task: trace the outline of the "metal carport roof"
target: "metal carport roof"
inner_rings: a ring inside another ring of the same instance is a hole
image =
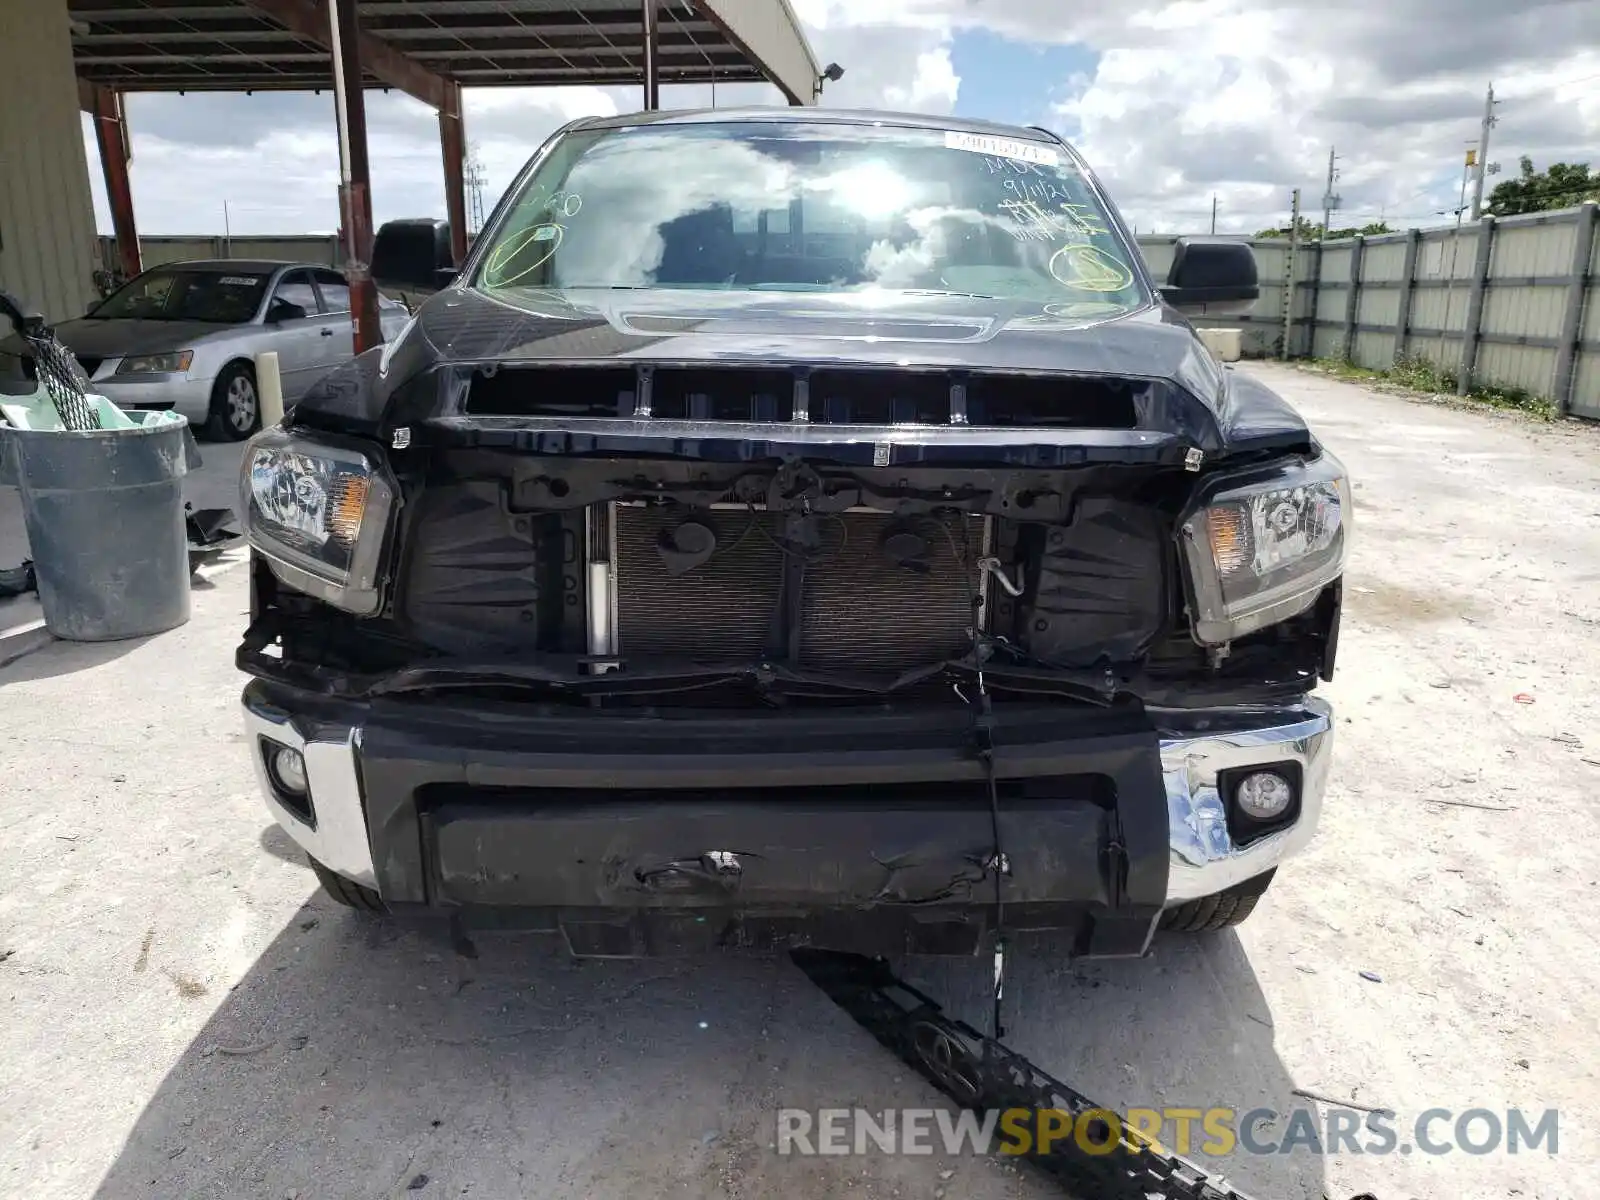
[[[120,91],[236,90],[308,90],[332,86],[328,51],[303,31],[326,26],[325,8],[312,0],[69,0],[76,70],[81,79]],[[645,5],[639,0],[358,0],[361,29],[421,67],[470,87],[633,83],[645,80]],[[795,103],[813,102],[818,68],[786,0],[656,0],[657,71],[661,84],[772,81]],[[393,86],[367,63],[366,86]]]

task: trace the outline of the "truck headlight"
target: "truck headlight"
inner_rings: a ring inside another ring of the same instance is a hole
[[[274,428],[262,432],[249,442],[241,463],[240,498],[249,544],[266,558],[275,576],[285,584],[360,616],[375,615],[382,603],[378,572],[397,492],[378,458],[344,445],[329,443]]]
[[[1311,606],[1322,588],[1342,574],[1346,557],[1351,511],[1348,477],[1341,463],[1325,451],[1316,460],[1295,461],[1245,475],[1221,477],[1206,488],[1181,524],[1196,639],[1205,644],[1218,645],[1292,616]]]
[[[116,369],[116,374],[171,373],[179,373],[187,371],[193,360],[193,352],[189,350],[185,351],[124,357]]]

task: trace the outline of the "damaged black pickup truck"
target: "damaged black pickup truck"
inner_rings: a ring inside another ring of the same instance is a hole
[[[728,110],[575,121],[539,148],[457,270],[441,223],[397,222],[379,231],[372,272],[387,289],[432,293],[393,342],[334,371],[246,449],[240,489],[253,553],[251,621],[239,653],[251,750],[271,810],[342,903],[486,926],[559,930],[578,955],[637,955],[728,945],[976,954],[1010,931],[1044,930],[1084,955],[1140,954],[1157,927],[1210,930],[1244,919],[1282,861],[1313,836],[1331,749],[1330,709],[1309,694],[1333,670],[1351,504],[1345,473],[1289,406],[1249,375],[1220,366],[1181,314],[1241,312],[1258,289],[1248,247],[1211,238],[1181,241],[1166,285],[1152,282],[1127,228],[1076,151],[1046,132],[914,116],[807,110]]]

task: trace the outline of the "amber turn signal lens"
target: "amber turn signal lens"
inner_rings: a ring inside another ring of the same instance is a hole
[[[332,489],[327,516],[327,528],[330,535],[345,545],[353,545],[359,534],[368,494],[368,480],[361,476],[344,474],[337,477]]]
[[[1208,534],[1213,557],[1220,575],[1225,576],[1234,574],[1249,563],[1252,551],[1245,509],[1229,505],[1209,509],[1207,513]]]

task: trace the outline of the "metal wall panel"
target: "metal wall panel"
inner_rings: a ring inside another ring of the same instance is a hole
[[[1507,218],[1496,225],[1490,265],[1491,277],[1561,276],[1569,273],[1576,235],[1575,222],[1524,224],[1513,218]]]
[[[1486,333],[1531,337],[1554,337],[1559,333],[1565,309],[1566,286],[1527,286],[1503,284],[1496,285],[1491,278],[1491,286],[1487,289],[1481,320],[1481,330]]]
[[[79,316],[94,297],[93,274],[96,263],[95,228],[66,0],[0,0],[0,77],[6,84],[0,103],[0,285],[56,321]]]
[[[1452,230],[1430,231],[1423,236],[1418,259],[1417,279],[1422,280],[1452,279],[1465,281],[1471,278],[1476,256],[1478,233],[1474,227],[1464,227],[1458,234]]]
[[[1388,282],[1397,281],[1402,277],[1406,250],[1405,241],[1386,241],[1378,242],[1368,241],[1365,247],[1362,268],[1363,282]]]
[[[1600,352],[1586,351],[1577,360],[1575,374],[1576,384],[1570,410],[1577,415],[1600,421]]]
[[[1354,340],[1352,359],[1356,364],[1371,369],[1385,369],[1392,365],[1394,345],[1392,333],[1358,332]]]
[[[1591,269],[1581,329],[1581,341],[1600,342],[1600,268]],[[1596,244],[1600,246],[1600,236],[1596,236]]]
[[[1473,378],[1476,384],[1520,388],[1534,395],[1551,396],[1556,353],[1552,349],[1487,342],[1480,344]]]
[[[1318,322],[1333,322],[1343,324],[1346,314],[1349,293],[1347,287],[1333,288],[1319,287],[1316,292],[1316,318]],[[1335,277],[1334,282],[1343,282]]]
[[[1400,299],[1400,289],[1394,286],[1377,287],[1364,282],[1358,300],[1357,325],[1379,325],[1394,326],[1398,319]]]
[[[1465,281],[1456,281],[1453,287],[1420,288],[1413,296],[1412,330],[1444,330],[1459,332],[1464,328],[1471,286]]]
[[[1353,248],[1348,241],[1335,241],[1327,244],[1322,250],[1323,259],[1321,268],[1320,277],[1323,282],[1348,282],[1351,277],[1351,264],[1353,257]],[[1314,250],[1312,257],[1316,257]]]

